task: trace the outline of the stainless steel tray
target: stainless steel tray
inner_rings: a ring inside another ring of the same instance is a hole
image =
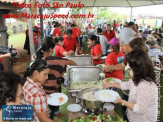
[[[81,55],[79,56],[72,56],[68,57],[68,59],[72,60],[78,64],[78,66],[92,66],[93,64],[93,57],[88,55]]]
[[[68,75],[68,85],[67,83],[68,91],[70,92],[74,92],[81,91],[81,89],[79,90],[74,90],[70,89],[70,87],[71,83],[75,81],[75,82],[78,81],[76,82],[89,81],[97,81],[101,79],[99,78],[101,78],[99,74],[102,72],[101,68],[96,66],[73,66],[69,68]]]

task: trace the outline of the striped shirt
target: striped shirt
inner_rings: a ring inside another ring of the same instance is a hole
[[[22,99],[22,104],[27,105],[33,105],[34,112],[33,113],[33,121],[35,122],[39,122],[39,118],[38,118],[36,113],[46,112],[48,117],[50,112],[49,110],[47,102],[47,98],[46,94],[41,85],[39,82],[36,82],[31,79],[28,76],[27,79],[23,87],[22,86],[22,90],[24,97],[23,101]]]
[[[67,61],[67,59],[65,59],[53,56],[50,56],[45,58],[46,62],[50,65],[50,69],[51,69],[48,77],[48,81],[46,82],[42,85],[46,93],[49,94],[54,93],[59,91],[59,87],[61,86],[62,80],[65,72]]]

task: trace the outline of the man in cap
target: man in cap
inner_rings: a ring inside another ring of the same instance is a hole
[[[122,45],[122,49],[125,49],[122,51],[126,52],[130,52],[128,51],[129,49],[129,44],[128,46],[129,43],[134,37],[135,36],[138,34],[138,31],[135,26],[134,22],[129,22],[127,27],[124,27],[120,32],[120,41]]]

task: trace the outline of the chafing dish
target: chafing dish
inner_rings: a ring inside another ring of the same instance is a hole
[[[68,83],[67,88],[68,86],[68,92],[78,92],[82,90],[83,89],[71,89],[71,84],[74,82],[81,82],[85,81],[83,82],[87,81],[92,82],[96,81],[96,82],[100,81],[101,78],[99,74],[102,72],[101,68],[96,66],[71,66],[68,71]]]
[[[79,67],[80,66],[92,66],[93,64],[93,57],[88,55],[81,55],[77,56],[71,56],[67,58],[77,63]]]

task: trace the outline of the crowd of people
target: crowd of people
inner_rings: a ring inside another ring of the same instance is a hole
[[[145,31],[140,31],[138,25],[133,22],[124,23],[126,25],[118,24],[114,19],[113,25],[109,24],[103,25],[99,19],[97,22],[97,28],[90,23],[86,28],[85,33],[80,29],[75,22],[71,23],[67,23],[64,25],[55,21],[51,23],[49,21],[44,28],[45,36],[40,47],[37,44],[37,36],[39,36],[39,27],[34,27],[36,36],[34,36],[34,41],[36,53],[36,56],[27,69],[24,75],[22,83],[19,76],[13,73],[9,74],[11,78],[8,77],[5,72],[0,73],[0,91],[1,89],[0,96],[0,111],[3,104],[9,105],[12,104],[18,104],[33,105],[34,111],[33,115],[34,117],[34,121],[41,121],[52,122],[55,116],[63,116],[63,114],[59,112],[59,106],[52,106],[47,104],[47,97],[52,93],[61,93],[61,85],[64,80],[63,76],[67,65],[71,65],[78,66],[75,62],[71,60],[63,58],[64,56],[79,55],[83,54],[82,45],[82,37],[85,36],[88,38],[88,48],[90,48],[90,54],[93,58],[93,65],[97,65],[105,62],[103,69],[106,73],[106,78],[113,77],[122,80],[122,83],[105,83],[104,88],[114,87],[123,90],[122,98],[118,98],[114,103],[118,103],[122,104],[122,109],[124,120],[131,122],[157,122],[158,98],[158,91],[156,83],[156,78],[151,58],[152,56],[159,58],[163,55],[162,51],[163,45],[163,31],[160,29],[154,31],[150,30],[150,25]],[[27,29],[26,34],[26,40],[25,47],[30,55],[29,44],[29,35]],[[20,96],[19,90],[24,96],[21,101],[14,96]],[[101,58],[103,56],[108,56],[104,62]],[[131,91],[127,94],[125,90]],[[7,92],[10,90],[15,92]],[[20,89],[21,86],[22,92]]]

